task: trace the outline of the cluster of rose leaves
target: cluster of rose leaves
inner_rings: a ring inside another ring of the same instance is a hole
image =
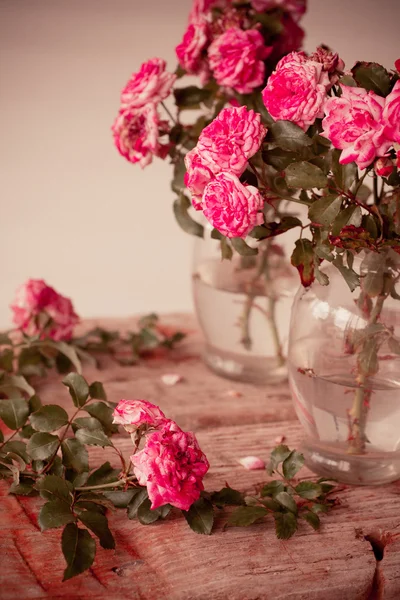
[[[178,331],[170,333],[159,325],[157,315],[151,313],[138,321],[138,330],[123,335],[116,331],[111,331],[98,327],[91,330],[82,335],[74,337],[74,329],[80,321],[69,298],[65,297],[41,280],[29,279],[19,287],[11,307],[16,333],[5,333],[0,335],[0,372],[15,373],[27,377],[44,375],[47,369],[56,368],[59,373],[66,373],[74,368],[80,373],[82,361],[98,364],[98,355],[109,354],[122,365],[136,364],[140,358],[160,349],[172,349],[185,335]]]
[[[300,47],[305,34],[298,23],[306,9],[306,0],[253,0],[249,2],[233,2],[229,0],[194,0],[183,40],[176,48],[179,66],[175,74],[166,71],[166,62],[160,58],[154,58],[144,63],[138,72],[133,74],[121,93],[120,111],[112,127],[116,147],[126,159],[143,167],[151,163],[154,156],[164,158],[169,155],[176,166],[181,162],[182,152],[194,146],[201,130],[207,123],[203,115],[194,124],[183,126],[179,121],[179,112],[184,109],[195,109],[204,102],[215,115],[226,102],[240,104],[243,93],[249,96],[263,85],[279,59],[287,53]],[[171,94],[177,78],[186,74],[200,76],[201,88],[193,85],[173,89],[178,112],[175,124],[160,116],[160,105]]]
[[[305,480],[299,482],[294,479],[304,462],[302,455],[282,444],[273,450],[267,470],[268,474],[279,473],[279,479],[270,481],[255,494],[248,496],[228,486],[216,492],[204,492],[203,478],[210,466],[193,433],[183,431],[156,406],[143,400],[121,400],[117,405],[108,401],[102,384],[96,381],[90,385],[78,373],[71,373],[62,381],[68,388],[74,405],[71,417],[59,404],[44,405],[23,377],[3,375],[0,381],[0,391],[5,398],[0,400],[0,418],[3,424],[0,434],[0,478],[12,480],[9,492],[14,495],[39,496],[46,501],[39,510],[38,521],[41,531],[62,527],[61,548],[67,564],[64,574],[64,581],[87,570],[93,563],[96,552],[96,536],[102,548],[113,549],[116,543],[108,525],[107,511],[125,507],[128,519],[138,519],[144,526],[166,518],[173,508],[179,509],[194,532],[209,535],[222,508],[231,507],[226,525],[248,526],[271,515],[274,519],[277,538],[288,539],[296,532],[300,518],[317,530],[320,525],[319,513],[327,512],[337,501],[328,497],[335,487],[322,478],[316,482]],[[88,446],[99,446],[114,453],[121,464],[117,470],[107,461],[96,469],[90,468]],[[134,451],[128,462],[111,438],[118,430],[118,424],[122,424],[132,437]],[[12,432],[5,442],[3,434],[4,426]],[[141,440],[145,443],[139,451]]]

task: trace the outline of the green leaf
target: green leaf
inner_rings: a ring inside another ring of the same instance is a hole
[[[239,254],[243,256],[253,256],[258,254],[258,250],[259,249],[250,247],[243,239],[244,238],[237,237],[233,237],[235,238],[230,238],[230,243],[231,241],[232,246],[238,253]]]
[[[312,145],[312,139],[308,137],[300,127],[289,121],[278,121],[269,126],[268,131],[269,137],[272,137],[279,147],[284,150],[295,151],[295,152],[303,149],[308,146]]]
[[[35,391],[33,387],[29,385],[25,378],[23,376],[7,374],[3,374],[0,383],[0,391],[1,389],[8,395],[14,395],[14,390],[20,390],[26,393],[28,397],[35,395]]]
[[[151,503],[149,499],[145,498],[143,502],[139,506],[137,510],[137,516],[140,523],[144,525],[148,525],[167,515],[170,511],[171,507],[168,505],[152,510],[151,507]]]
[[[79,529],[75,523],[70,523],[63,529],[62,540],[62,548],[63,554],[67,563],[67,567],[64,572],[63,582],[87,570],[93,563],[96,550],[96,545],[94,540],[86,529]]]
[[[95,445],[103,447],[112,446],[112,444],[110,440],[107,436],[102,429],[91,430],[87,428],[81,428],[76,431],[76,437],[82,444],[91,445]]]
[[[232,248],[227,238],[223,237],[220,242],[221,254],[222,261],[223,260],[231,260],[233,253]]]
[[[269,475],[272,475],[273,471],[275,471],[278,466],[291,454],[291,450],[285,444],[280,444],[272,450],[270,455],[270,459],[266,469]]]
[[[88,457],[88,453],[86,449],[80,441],[74,438],[70,438],[63,441],[61,447],[64,467],[80,473],[89,470]]]
[[[241,506],[233,512],[230,516],[228,520],[228,524],[235,526],[249,526],[251,525],[268,514],[268,510],[266,508],[259,506]]]
[[[370,89],[377,94],[384,97],[388,95],[390,91],[391,79],[390,75],[386,69],[377,63],[371,62],[357,62],[352,69],[353,76],[358,85],[369,91]]]
[[[282,491],[277,494],[274,498],[280,504],[294,514],[297,514],[298,508],[297,510],[297,505],[295,501],[291,495],[287,492],[286,491]]]
[[[389,349],[395,354],[400,355],[400,342],[396,339],[392,337],[390,339],[389,337],[388,343]]]
[[[85,428],[91,430],[102,429],[102,426],[99,420],[93,417],[82,417],[80,418],[76,418],[72,423],[72,428],[74,432],[75,433],[78,429],[83,428]]]
[[[242,493],[229,487],[224,487],[220,491],[212,493],[211,499],[213,503],[218,507],[233,505],[244,505],[245,503],[244,498]]]
[[[337,256],[332,263],[339,271],[345,280],[351,292],[353,292],[360,284],[360,279],[357,273],[352,269],[347,268],[343,264],[343,260],[341,256]]]
[[[13,398],[9,399],[0,399],[0,417],[10,429],[15,430],[24,425],[29,414],[29,407],[27,401],[23,398]]]
[[[77,373],[81,373],[81,363],[73,346],[70,345],[62,341],[58,341],[46,340],[42,342],[41,341],[41,345],[53,348],[65,356],[72,364],[76,368]]]
[[[379,296],[383,291],[385,267],[385,263],[386,259],[385,255],[373,252],[368,252],[360,265],[361,283],[362,290],[371,298]]]
[[[62,383],[68,388],[74,404],[77,407],[82,407],[88,399],[89,395],[89,387],[86,381],[82,376],[77,373],[70,373],[63,379]]]
[[[36,395],[31,396],[28,401],[30,413],[32,413],[38,411],[42,406],[42,404],[39,396],[35,394]]]
[[[297,530],[297,519],[295,515],[290,512],[285,513],[276,513],[274,514],[276,534],[278,539],[283,539],[285,540],[291,538]]]
[[[199,534],[211,535],[211,533],[214,521],[214,510],[211,502],[205,498],[201,497],[195,502],[191,506],[188,511],[182,511],[183,514],[188,524],[193,531]]]
[[[286,479],[292,479],[298,472],[303,467],[305,460],[303,455],[297,451],[293,450],[287,458],[283,462],[283,473]]]
[[[71,503],[72,499],[73,486],[63,478],[55,475],[46,475],[46,476],[36,481],[34,488],[39,492],[41,497],[47,500],[63,500],[64,502]]]
[[[305,161],[290,164],[285,170],[285,174],[287,185],[291,188],[311,189],[316,188],[325,188],[328,184],[328,178],[319,167],[310,163]]]
[[[342,202],[342,198],[333,196],[323,196],[314,202],[311,206],[308,213],[309,218],[312,222],[326,226],[330,226],[339,214]]]
[[[9,336],[8,333],[4,332],[0,332],[0,346],[3,345],[12,345],[12,341]]]
[[[302,222],[298,218],[288,215],[282,217],[280,222],[270,222],[264,225],[254,227],[249,235],[254,238],[260,240],[279,235],[295,227],[302,226]]]
[[[178,197],[174,202],[173,207],[175,217],[178,224],[181,228],[185,232],[195,236],[203,238],[204,234],[204,227],[190,216],[188,210],[191,204],[188,198],[182,193]]]
[[[13,363],[14,353],[12,349],[4,349],[0,354],[0,369],[1,369],[9,373],[13,371]]]
[[[291,257],[291,264],[296,267],[299,273],[302,285],[306,287],[310,286],[313,282],[315,277],[314,274],[314,250],[311,241],[307,239],[300,239],[295,242],[295,248]]]
[[[42,407],[37,411],[30,415],[30,422],[35,430],[43,432],[51,432],[59,429],[68,423],[68,414],[63,408],[58,405],[47,405]]]
[[[195,109],[200,108],[200,105],[209,99],[213,94],[212,90],[198,87],[193,85],[181,88],[175,88],[173,91],[175,99],[176,104],[181,110],[186,109]]]
[[[325,286],[329,284],[329,277],[322,271],[321,271],[317,265],[314,265],[315,273],[315,277],[320,284],[320,285]]]
[[[136,494],[136,490],[132,489],[128,489],[127,491],[119,491],[103,492],[103,495],[117,508],[127,508],[127,507],[133,498]]]
[[[46,433],[38,432],[33,435],[29,440],[27,444],[27,451],[30,457],[35,460],[45,460],[53,455],[56,451],[58,447],[59,443],[59,437]]]
[[[147,488],[137,488],[134,495],[127,508],[127,515],[129,519],[133,519],[137,517],[139,507],[148,497]]]
[[[284,150],[280,148],[274,148],[274,149],[262,151],[262,157],[264,162],[269,165],[273,166],[276,170],[281,171],[285,170],[288,165],[299,160],[299,156],[297,153]]]
[[[75,522],[75,518],[68,503],[60,499],[56,499],[50,501],[43,505],[40,511],[38,519],[39,525],[42,531],[52,528],[55,528],[63,526],[69,523]]]
[[[307,499],[313,500],[319,497],[322,493],[322,489],[321,485],[310,481],[304,481],[300,483],[295,487],[296,493],[301,497]]]
[[[97,381],[94,381],[89,387],[89,394],[91,398],[96,399],[107,401],[107,396],[102,383]]]
[[[99,485],[114,482],[112,481],[117,481],[120,471],[112,467],[108,461],[103,463],[100,467],[91,473],[87,480],[86,484],[89,486]]]
[[[263,497],[268,496],[273,497],[277,494],[283,491],[285,491],[285,486],[283,482],[278,480],[274,480],[276,481],[272,481],[264,486],[261,491],[261,497]]]
[[[341,152],[340,150],[334,149],[332,153],[332,170],[334,178],[339,190],[346,192],[350,189],[356,178],[357,174],[357,165],[353,162],[346,164],[340,164],[339,159],[340,161]]]
[[[333,223],[332,231],[332,235],[337,236],[339,235],[341,230],[345,227],[351,225],[358,227],[361,225],[362,217],[361,207],[355,205],[351,205],[346,208],[340,211]]]
[[[324,504],[316,503],[312,505],[311,510],[312,512],[316,513],[316,514],[321,512],[323,513],[327,513],[329,510],[329,506],[328,506]]]
[[[110,434],[118,432],[118,426],[113,423],[113,409],[103,402],[94,402],[85,406],[84,410],[88,413],[93,417],[99,420],[104,429],[106,434]]]
[[[2,448],[2,453],[10,452],[16,454],[22,458],[24,462],[28,464],[30,461],[26,449],[26,445],[24,442],[16,440],[12,440],[5,443]]]
[[[320,520],[318,516],[318,515],[313,512],[309,511],[307,511],[301,515],[303,519],[305,519],[311,526],[314,530],[318,530],[320,527]]]
[[[276,512],[281,512],[282,510],[282,505],[272,498],[268,496],[265,497],[261,499],[260,498],[260,502],[267,508],[271,511]]]
[[[77,509],[78,519],[99,538],[100,544],[105,549],[115,549],[115,543],[114,538],[108,526],[108,521],[106,516],[96,511],[86,510],[85,511]]]
[[[22,481],[18,483],[13,482],[8,490],[9,494],[27,496],[33,495],[35,491],[33,487],[33,481],[31,480],[25,480],[27,481]]]
[[[18,372],[25,377],[29,377],[33,375],[43,376],[45,371],[44,360],[42,355],[37,347],[28,347],[22,349],[18,357]]]

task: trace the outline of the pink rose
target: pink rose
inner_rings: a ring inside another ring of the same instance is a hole
[[[282,59],[278,64],[275,70],[269,78],[267,85],[262,93],[264,103],[271,116],[277,120],[287,120],[295,123],[304,130],[314,123],[317,118],[323,118],[323,106],[327,96],[326,89],[330,84],[329,77],[323,70],[322,64],[307,59],[306,54],[293,52]]]
[[[191,74],[197,74],[202,68],[202,52],[206,45],[208,40],[207,25],[204,23],[193,23],[189,25],[184,35],[181,43],[176,48],[176,54],[181,67]]]
[[[212,8],[218,3],[218,0],[193,0],[192,8],[189,15],[189,23],[193,23],[198,22],[202,20],[207,17],[210,10]]]
[[[13,321],[20,330],[29,336],[40,335],[40,339],[50,338],[56,341],[67,340],[71,339],[74,327],[80,320],[74,310],[71,300],[61,295],[48,285],[42,280],[37,280],[31,279],[18,288],[15,300],[11,307],[13,314]]]
[[[140,68],[139,72],[133,74],[121,93],[121,110],[126,109],[141,108],[150,103],[156,104],[165,99],[170,93],[173,85],[176,79],[176,75],[165,71],[166,63],[163,59],[158,58],[154,58],[142,64]]]
[[[367,91],[362,88],[350,87],[341,85],[342,95],[338,97],[332,97],[327,100],[324,110],[326,115],[322,122],[323,130],[322,135],[330,140],[335,148],[343,150],[340,159],[340,164],[346,164],[354,161],[363,170],[372,163],[376,156],[384,156],[391,144],[384,136],[384,126],[382,122],[382,111],[386,100],[371,91]]]
[[[201,132],[197,145],[197,150],[203,164],[216,174],[222,171],[229,171],[240,176],[246,168],[248,159],[252,157],[259,149],[267,129],[261,124],[261,115],[243,106],[238,108],[232,106],[224,108],[212,122]]]
[[[164,121],[160,121],[155,105],[150,104],[139,110],[134,110],[128,109],[120,113],[117,117],[112,127],[115,145],[122,156],[126,158],[129,162],[135,163],[139,162],[140,166],[143,168],[151,163],[154,156],[165,157],[167,146],[160,144],[158,137],[168,130],[168,124]]]
[[[214,40],[208,49],[209,63],[215,79],[218,85],[232,88],[241,94],[248,94],[263,83],[265,72],[264,61],[272,51],[272,47],[265,47],[264,38],[258,30],[243,30],[236,28],[230,28]]]
[[[385,135],[388,140],[400,143],[400,79],[395,84],[395,85],[391,93],[386,98],[382,116],[385,129]]]
[[[201,450],[193,433],[182,431],[174,421],[169,420],[164,423],[163,427],[148,436],[144,448],[138,453],[131,456],[134,472],[140,485],[146,486],[151,503],[151,508],[155,509],[168,503],[186,512],[199,497],[204,488],[202,480],[209,468],[208,460]]]
[[[386,157],[378,158],[374,166],[374,169],[377,175],[383,177],[387,177],[393,172],[394,168],[394,164],[392,160]]]
[[[395,62],[395,67],[398,73],[400,73],[400,59],[397,59]]]
[[[192,203],[196,210],[201,210],[201,204],[203,192],[206,185],[210,182],[214,175],[210,169],[203,163],[197,147],[196,147],[186,154],[185,159],[186,173],[184,179],[185,184],[191,193]]]
[[[224,235],[228,237],[246,237],[253,227],[263,223],[263,214],[262,216],[263,201],[257,188],[252,186],[247,186],[242,184],[237,176],[231,173],[222,172],[215,177],[206,187],[203,194],[202,205],[204,214],[208,221],[219,231]]]
[[[306,11],[307,0],[251,0],[251,4],[256,11],[261,12],[267,11],[278,7],[287,12],[292,14],[293,18],[298,21]]]
[[[398,150],[396,154],[396,166],[400,171],[400,150]]]
[[[113,423],[124,426],[127,431],[132,432],[141,426],[146,425],[152,428],[156,428],[163,424],[166,420],[166,417],[159,407],[145,400],[124,400],[120,400],[113,413]]]

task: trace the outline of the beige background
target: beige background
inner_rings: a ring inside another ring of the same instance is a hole
[[[174,47],[181,39],[191,2],[187,0],[0,0],[0,74],[1,96],[0,133],[1,210],[0,227],[0,327],[8,326],[10,318],[8,306],[18,284],[30,277],[43,278],[61,292],[72,297],[78,312],[83,316],[122,315],[151,311],[191,310],[190,272],[192,239],[181,232],[174,221],[171,208],[173,196],[169,190],[170,170],[168,164],[158,161],[143,171],[120,158],[111,142],[110,127],[118,107],[119,91],[129,76],[144,60],[156,56],[164,57],[172,70],[175,66]],[[399,33],[400,0],[309,0],[309,11],[303,22],[307,32],[306,49],[311,50],[322,40],[339,51],[349,67],[356,59],[375,60],[390,68],[400,55]]]

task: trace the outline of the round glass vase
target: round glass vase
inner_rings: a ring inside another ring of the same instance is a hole
[[[219,375],[234,380],[259,384],[276,384],[287,379],[287,367],[286,360],[290,309],[298,284],[297,276],[284,254],[283,249],[277,243],[263,242],[258,245],[259,254],[255,256],[241,256],[234,252],[232,258],[222,260],[220,242],[210,237],[211,227],[205,226],[205,239],[195,238],[192,286],[196,315],[205,338],[203,358],[208,367]]]
[[[382,484],[400,478],[400,300],[395,290],[400,268],[400,257],[391,250],[382,254],[367,252],[355,258],[352,268],[360,277],[361,286],[351,293],[342,273],[354,280],[355,274],[341,263],[342,275],[332,264],[322,270],[329,278],[329,285],[323,286],[316,282],[308,289],[299,289],[292,307],[288,363],[289,378],[295,409],[307,435],[302,449],[309,467],[318,474],[352,484]]]

